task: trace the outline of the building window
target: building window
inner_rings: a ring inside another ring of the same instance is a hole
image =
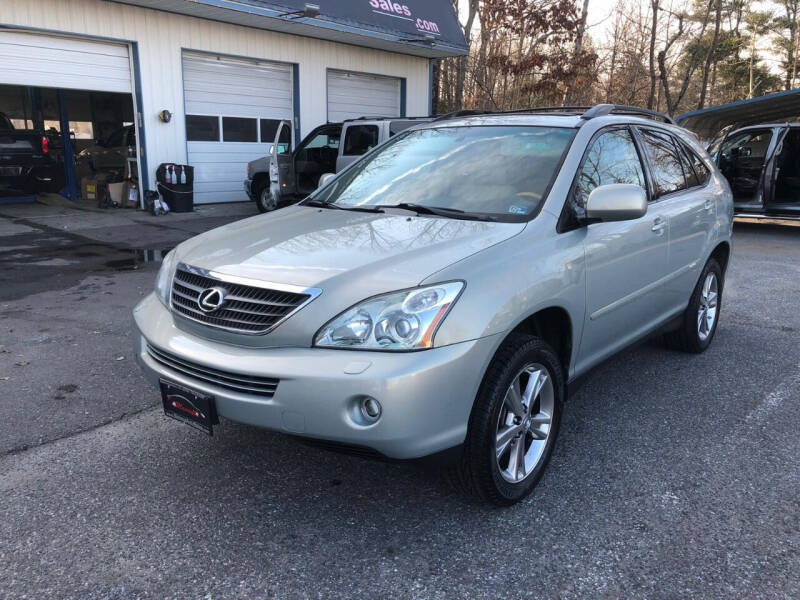
[[[223,133],[223,142],[258,142],[258,130],[257,126],[258,120],[254,118],[228,117],[222,117]]]
[[[186,129],[187,141],[209,141],[216,142],[220,141],[219,120],[218,116],[208,116],[186,115]]]
[[[274,119],[260,119],[260,141],[263,143],[273,143],[279,126],[282,120]]]

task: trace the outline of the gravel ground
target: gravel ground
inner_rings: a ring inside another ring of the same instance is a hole
[[[151,288],[155,263],[105,263],[132,258],[127,250],[166,248],[230,215],[198,215],[167,230],[114,222],[65,231],[34,214],[10,213],[0,209],[0,345],[0,561],[0,598],[369,598],[766,598],[800,598],[800,314],[793,308],[800,293],[800,228],[738,224],[720,326],[713,346],[702,356],[679,355],[649,341],[603,364],[568,404],[554,457],[536,492],[516,508],[495,509],[466,502],[430,471],[407,465],[367,461],[312,448],[284,436],[224,421],[213,439],[162,416],[155,390],[145,383],[129,355],[130,307]],[[95,256],[75,256],[96,242],[104,248]],[[66,255],[66,266],[47,262]]]

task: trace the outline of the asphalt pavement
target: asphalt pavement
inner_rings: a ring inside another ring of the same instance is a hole
[[[184,220],[128,223],[93,216],[83,220],[0,208],[0,599],[221,598],[799,598],[800,594],[800,316],[800,228],[737,224],[719,328],[711,349],[695,357],[666,350],[654,340],[632,348],[601,366],[568,404],[553,460],[534,494],[518,506],[501,510],[467,502],[430,471],[415,466],[370,461],[309,447],[292,438],[225,421],[212,439],[161,415],[157,393],[143,379],[130,356],[130,309],[152,286],[158,252],[203,229],[251,214],[214,212]]]

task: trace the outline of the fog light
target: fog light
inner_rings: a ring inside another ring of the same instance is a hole
[[[380,404],[376,399],[369,397],[362,399],[361,406],[361,411],[364,418],[371,422],[376,422],[380,417],[382,412],[382,408]]]

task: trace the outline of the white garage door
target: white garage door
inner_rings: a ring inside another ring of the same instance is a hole
[[[186,118],[188,163],[194,166],[194,199],[196,203],[239,201],[247,199],[243,187],[247,162],[264,156],[269,152],[279,120],[293,120],[293,73],[290,65],[185,52],[183,58],[184,95]]]
[[[130,60],[127,45],[32,33],[10,32],[0,31],[0,84],[10,84],[30,86],[128,93],[132,92]]]
[[[363,116],[376,116],[397,117],[401,116],[401,84],[400,79],[396,78],[333,70],[329,70],[327,77],[327,105],[328,121],[336,122],[351,118],[357,118]]]

